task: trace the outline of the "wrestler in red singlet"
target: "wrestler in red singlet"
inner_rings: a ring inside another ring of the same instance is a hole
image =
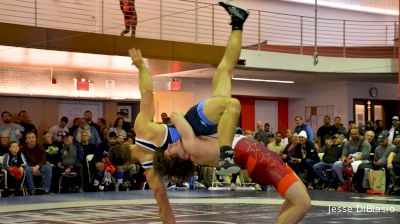
[[[283,162],[278,154],[268,149],[268,148],[257,141],[248,138],[242,135],[237,135],[234,139],[233,146],[235,154],[234,160],[236,164],[247,170],[249,175],[253,181],[261,185],[273,185],[282,197],[283,197],[290,186],[298,180],[293,170],[288,165]]]

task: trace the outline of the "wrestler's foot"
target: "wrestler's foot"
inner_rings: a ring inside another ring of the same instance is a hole
[[[120,36],[124,36],[125,34],[129,33],[130,30],[128,29],[124,29],[120,34]]]
[[[218,166],[219,171],[219,175],[234,174],[236,174],[240,172],[241,168],[235,164],[232,158],[231,158],[228,157],[223,160],[219,161]]]
[[[218,4],[221,6],[231,15],[232,21],[231,26],[234,21],[244,23],[250,13],[250,11],[249,10],[233,4],[225,0],[221,0]]]

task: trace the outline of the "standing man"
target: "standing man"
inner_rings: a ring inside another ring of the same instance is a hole
[[[84,112],[84,118],[86,121],[86,123],[90,126],[95,128],[97,132],[98,135],[100,135],[100,130],[101,132],[99,125],[96,123],[92,121],[92,112],[88,110]],[[71,133],[72,136],[75,133]]]
[[[256,125],[257,131],[255,135],[255,139],[261,143],[266,146],[267,145],[268,145],[267,135],[264,129],[263,128],[262,123],[261,121],[257,121]]]
[[[346,135],[347,133],[346,129],[342,123],[341,118],[342,117],[336,116],[334,120],[334,124],[332,125],[333,131],[332,135],[333,134],[342,134]]]
[[[137,20],[137,15],[135,7],[135,0],[119,0],[120,6],[120,8],[124,16],[124,20],[125,28],[121,33],[120,35],[123,36],[128,33],[131,29],[131,37],[135,37],[136,32]]]
[[[65,116],[63,116],[60,120],[60,122],[49,129],[49,133],[51,134],[53,142],[54,141],[62,142],[60,141],[63,139],[61,139],[64,133],[68,133],[69,131],[68,127],[67,126],[68,122],[68,118]],[[73,134],[72,132],[71,134]]]
[[[307,135],[308,140],[312,142],[314,142],[314,135],[313,131],[309,125],[305,124],[302,117],[300,116],[296,116],[295,118],[296,126],[294,132],[299,133],[299,135],[301,131],[305,131]]]
[[[328,135],[332,136],[333,134],[333,129],[331,125],[330,124],[331,120],[330,116],[326,116],[324,117],[323,126],[320,127],[317,132],[317,142],[320,150],[325,144],[324,136]]]
[[[394,139],[397,135],[400,135],[400,126],[399,117],[397,116],[393,116],[392,119],[392,126],[390,130],[389,131],[388,143],[391,144],[392,144],[392,143]]]
[[[11,113],[7,111],[3,111],[1,115],[4,124],[0,125],[0,133],[4,131],[8,131],[9,133],[9,141],[16,141],[19,145],[22,135],[23,131],[24,133],[24,128],[20,125],[12,122],[12,118]]]

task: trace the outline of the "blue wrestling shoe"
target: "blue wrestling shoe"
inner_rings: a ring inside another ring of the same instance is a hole
[[[249,10],[235,5],[225,0],[221,0],[218,4],[224,8],[229,14],[232,18],[232,21],[239,21],[242,23],[244,23],[248,16],[249,16],[250,12]]]

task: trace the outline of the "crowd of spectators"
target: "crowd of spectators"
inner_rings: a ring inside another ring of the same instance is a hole
[[[31,121],[27,112],[23,110],[13,116],[9,111],[3,111],[1,115],[3,122],[0,126],[0,149],[2,177],[2,182],[0,187],[3,191],[2,196],[7,196],[11,194],[19,194],[26,187],[28,195],[58,193],[64,186],[61,177],[73,177],[67,180],[74,183],[73,187],[69,189],[78,192],[104,190],[117,190],[133,188],[140,188],[144,182],[144,178],[137,178],[142,170],[138,167],[116,168],[111,165],[107,156],[109,149],[116,144],[130,144],[134,142],[135,134],[131,125],[124,120],[125,113],[119,112],[113,126],[107,127],[105,118],[99,118],[97,122],[92,121],[92,111],[85,111],[82,117],[75,117],[69,127],[69,118],[63,116],[57,124],[39,133],[36,127]]]
[[[108,159],[108,152],[115,144],[134,144],[135,134],[131,124],[125,121],[125,115],[122,111],[117,113],[118,117],[113,125],[107,126],[105,118],[98,118],[97,122],[92,121],[92,115],[91,111],[85,111],[82,117],[75,117],[69,126],[69,118],[62,116],[58,123],[39,134],[26,111],[22,111],[13,116],[8,110],[1,113],[3,122],[0,126],[0,154],[2,158],[3,186],[3,196],[7,196],[11,193],[10,189],[17,189],[14,194],[19,194],[19,189],[26,187],[28,194],[41,194],[58,193],[62,187],[61,177],[75,177],[67,179],[74,182],[74,188],[76,192],[107,190],[116,190],[143,189],[145,184],[142,168],[138,165],[134,165],[127,167],[113,167]],[[335,117],[332,125],[330,116],[325,116],[322,125],[315,134],[309,125],[305,123],[302,117],[296,115],[294,130],[289,129],[284,132],[271,132],[269,123],[256,122],[256,131],[247,130],[242,133],[250,138],[254,138],[279,155],[297,174],[309,190],[318,189],[345,191],[348,179],[364,168],[380,169],[385,168],[387,176],[387,193],[395,192],[400,173],[400,124],[398,116],[393,116],[390,128],[385,129],[383,121],[378,120],[374,122],[368,121],[363,125],[357,127],[353,121],[349,122],[348,128],[344,127],[340,117]],[[203,178],[201,174],[208,171],[208,167],[198,167],[196,182],[201,187],[210,187],[209,177]],[[162,123],[170,124],[170,120],[166,113],[162,113]],[[236,189],[236,173],[231,180],[231,190]],[[189,183],[171,183],[175,186],[189,187]],[[265,186],[256,185],[257,190],[266,189]],[[352,171],[349,175],[348,169]]]

